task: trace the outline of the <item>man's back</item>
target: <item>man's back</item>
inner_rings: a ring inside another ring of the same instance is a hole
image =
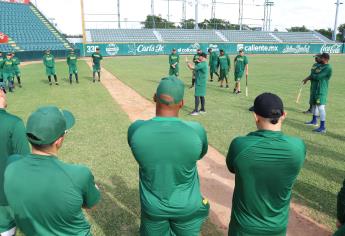
[[[230,229],[235,226],[243,232],[265,235],[271,233],[279,233],[285,231],[288,222],[289,202],[290,204],[292,186],[303,164],[305,156],[305,146],[303,141],[297,138],[286,136],[281,132],[273,131],[261,130],[248,134],[247,136],[237,138],[232,142],[227,159],[227,164],[230,171],[235,173],[236,183],[233,199],[233,208]]]
[[[17,226],[27,235],[81,235],[79,236],[91,235],[90,230],[90,226],[83,214],[81,207],[91,207],[97,203],[99,199],[99,193],[95,188],[92,174],[88,168],[82,166],[65,164],[53,156],[46,156],[30,154],[26,156],[15,155],[10,157],[10,161],[5,173],[5,193],[9,203],[15,214]]]
[[[199,180],[197,171],[196,162],[204,156],[207,151],[207,139],[205,131],[200,124],[193,122],[185,122],[177,118],[168,117],[170,118],[157,117],[147,121],[137,121],[129,128],[128,137],[128,141],[134,155],[140,167],[140,189],[142,208],[149,214],[171,217],[185,215],[189,214],[196,210],[202,200],[200,192]]]

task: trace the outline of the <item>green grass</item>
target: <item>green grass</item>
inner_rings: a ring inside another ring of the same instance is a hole
[[[72,111],[76,117],[76,125],[68,135],[59,156],[62,160],[72,163],[80,163],[90,167],[102,192],[102,199],[99,205],[93,210],[87,213],[95,236],[112,235],[136,235],[138,231],[140,222],[140,210],[138,186],[138,168],[127,144],[127,129],[131,122],[114,101],[103,86],[91,83],[91,73],[89,67],[83,62],[79,63],[80,84],[69,85],[67,78],[67,69],[65,63],[59,62],[57,68],[60,86],[49,86],[41,64],[29,65],[22,68],[23,82],[23,88],[17,88],[15,94],[8,94],[9,111],[21,117],[26,120],[29,114],[39,106],[52,104]],[[212,224],[207,223],[203,231],[205,235],[217,235],[217,232]]]
[[[345,105],[343,101],[345,82],[343,78],[345,71],[345,56],[332,56],[331,61],[334,71],[330,84],[329,103],[327,107],[327,134],[319,135],[311,132],[312,128],[306,126],[302,123],[310,120],[311,116],[302,114],[302,111],[308,108],[309,86],[305,86],[300,104],[295,103],[300,83],[309,73],[313,60],[312,56],[272,55],[249,56],[250,67],[249,88],[249,98],[245,97],[244,94],[237,96],[232,94],[233,80],[232,72],[230,89],[222,89],[218,87],[218,83],[208,83],[206,103],[207,116],[191,117],[187,115],[193,108],[194,100],[193,89],[186,89],[185,98],[185,106],[181,114],[182,118],[199,121],[206,127],[210,144],[216,148],[225,155],[232,139],[237,136],[246,134],[256,129],[254,121],[248,109],[252,104],[255,97],[259,94],[267,91],[275,93],[282,97],[288,114],[284,127],[285,134],[302,137],[307,145],[307,159],[293,190],[295,201],[299,202],[308,207],[313,218],[334,230],[336,210],[336,197],[344,177],[345,164],[344,160],[345,146]],[[121,57],[105,59],[102,65],[124,82],[148,99],[151,99],[159,80],[168,73],[168,56],[157,56],[155,57]],[[191,72],[187,70],[182,55],[180,70],[181,78],[189,87],[191,78]]]

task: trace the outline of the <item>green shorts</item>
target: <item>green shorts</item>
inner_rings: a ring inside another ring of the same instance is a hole
[[[76,66],[69,66],[69,74],[77,74],[78,72],[78,70]]]
[[[150,236],[154,235],[161,236],[169,236],[173,235],[184,236],[199,236],[200,234],[201,228],[207,217],[209,212],[210,207],[208,203],[205,206],[202,202],[200,209],[193,213],[187,216],[175,217],[165,217],[159,216],[161,217],[153,216],[149,215],[142,211],[141,216],[140,236]]]
[[[9,230],[15,227],[16,226],[15,224],[14,215],[11,209],[7,206],[0,206],[0,234]]]
[[[220,74],[219,79],[221,80],[225,80],[223,79],[228,78],[228,75],[229,73],[227,69],[225,70],[221,69],[223,70],[220,70]]]
[[[93,68],[93,72],[100,72],[101,70],[101,66],[99,65],[95,65],[94,63]]]
[[[47,76],[56,75],[55,67],[46,67],[46,74]]]
[[[242,72],[238,73],[235,73],[234,76],[234,80],[236,81],[240,81],[242,78],[244,73]]]
[[[210,74],[217,73],[218,70],[217,65],[211,65],[210,68]]]
[[[179,76],[179,67],[177,66],[174,68],[170,66],[169,71],[169,76],[173,75],[178,76]]]

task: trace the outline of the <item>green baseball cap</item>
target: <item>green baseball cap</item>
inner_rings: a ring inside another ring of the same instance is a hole
[[[160,103],[168,105],[177,104],[183,100],[184,94],[184,83],[179,79],[175,76],[171,76],[161,79],[161,80],[158,87],[157,86],[156,95],[157,99]]]
[[[75,123],[75,119],[72,113],[66,110],[62,110],[55,106],[44,106],[46,107],[41,107],[31,114],[27,121],[26,132],[29,142],[38,145],[46,145],[51,144],[64,135]]]

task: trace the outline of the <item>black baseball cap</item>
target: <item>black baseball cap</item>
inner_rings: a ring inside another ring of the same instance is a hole
[[[207,58],[207,54],[203,52],[202,53],[201,52],[199,56],[201,56],[205,58]]]
[[[330,59],[330,55],[327,53],[322,53],[320,56],[320,58],[323,58],[329,60]]]
[[[258,115],[265,118],[280,118],[284,113],[284,108],[283,103],[280,97],[274,94],[270,93],[264,93],[258,96],[257,96],[254,102],[254,106],[249,109],[249,110],[254,112]]]
[[[321,58],[321,54],[317,54],[312,57],[316,58]]]

